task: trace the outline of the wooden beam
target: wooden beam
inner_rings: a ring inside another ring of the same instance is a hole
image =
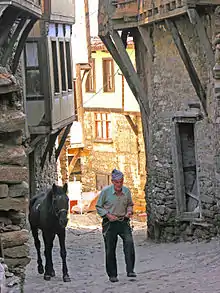
[[[81,122],[82,128],[83,138],[83,142],[84,140],[84,111],[83,98],[82,85],[81,68],[81,64],[76,64],[76,101],[77,117],[77,121]]]
[[[203,107],[204,113],[205,111],[206,116],[208,116],[206,104],[206,94],[204,89],[201,83],[195,68],[192,62],[188,52],[185,46],[181,36],[174,21],[170,20],[166,19],[168,20],[165,20],[166,25],[172,36],[175,44],[181,57],[184,64],[187,70],[192,83],[197,94],[200,100]]]
[[[80,157],[84,156],[88,156],[91,152],[91,149],[86,148],[82,147],[83,148],[78,147],[80,148],[68,148],[68,152],[67,150],[68,156],[75,156],[78,152],[79,149],[80,151]]]
[[[127,120],[132,129],[136,136],[138,136],[138,129],[137,125],[135,125],[133,121],[129,115],[125,115],[125,117]]]
[[[34,151],[34,150],[36,146],[40,141],[46,137],[45,135],[37,135],[30,143],[27,149],[25,150],[26,154],[29,154]]]
[[[21,32],[25,24],[26,20],[26,19],[24,16],[20,21],[14,33],[11,38],[6,50],[2,58],[1,62],[2,66],[6,66],[8,60],[12,54],[14,47],[15,44],[19,35]]]
[[[78,149],[78,151],[73,158],[70,163],[68,169],[69,175],[70,175],[74,168],[76,163],[80,156],[80,149]]]
[[[71,127],[73,123],[70,123],[68,126],[67,125],[63,134],[58,147],[55,153],[56,160],[57,160],[63,147],[67,137],[70,131]]]
[[[146,113],[147,120],[149,119],[150,109],[149,111],[148,99],[146,94],[143,88],[139,78],[135,70],[133,65],[120,37],[117,32],[114,32],[114,38],[115,45],[113,42],[109,34],[105,36],[100,36],[100,37],[108,50],[120,68],[128,83],[128,84],[138,103],[143,108],[145,113]],[[116,42],[117,44],[117,49],[116,46]]]
[[[49,135],[48,142],[43,155],[41,158],[41,162],[40,163],[41,169],[43,169],[46,161],[47,155],[49,152],[49,161],[50,161],[52,156],[53,150],[53,148],[55,144],[57,137],[61,131],[63,129],[60,129],[60,130],[53,134],[51,134]]]
[[[21,54],[25,44],[27,38],[29,34],[29,33],[33,27],[37,20],[37,18],[32,18],[26,26],[22,34],[18,43],[18,45],[16,49],[15,55],[12,63],[12,67],[11,69],[13,74],[15,74],[20,58]]]
[[[85,18],[86,34],[87,45],[88,59],[89,63],[93,62],[92,61],[92,58],[91,43],[90,25],[90,21],[89,8],[89,4],[88,0],[84,0],[84,8]]]
[[[144,44],[152,59],[154,58],[154,50],[155,52],[154,48],[150,35],[150,28],[146,26],[142,27],[140,26],[139,25],[138,30],[142,38]]]
[[[187,10],[187,11],[190,21],[193,25],[199,37],[199,39],[204,50],[206,54],[207,60],[210,65],[212,71],[215,63],[215,59],[214,54],[211,43],[209,40],[206,30],[202,21],[196,9],[192,8],[191,8]]]

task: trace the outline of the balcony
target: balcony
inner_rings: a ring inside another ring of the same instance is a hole
[[[111,4],[110,3],[108,7],[107,1],[105,4],[101,4],[100,11],[102,12],[107,9],[110,17],[113,23],[113,27],[116,29],[120,29],[132,27],[149,23],[157,22],[162,20],[168,18],[181,15],[186,13],[187,9],[192,7],[207,6],[215,6],[219,5],[219,0],[214,0],[210,1],[206,0],[157,0],[153,1],[149,0],[113,0]],[[101,13],[99,23],[105,24],[108,19],[102,19]]]
[[[37,17],[38,19],[41,15],[41,9],[40,5],[39,0],[7,0],[9,1],[0,0],[0,6],[1,12],[7,8],[13,7],[21,11],[27,12],[27,14],[33,15]]]
[[[44,18],[48,20],[48,21],[60,23],[70,24],[74,24],[75,22],[75,0],[62,0],[64,1],[58,0],[44,0],[43,4],[44,6]]]

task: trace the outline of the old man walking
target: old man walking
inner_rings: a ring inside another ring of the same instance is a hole
[[[132,232],[130,225],[130,219],[133,213],[133,204],[130,191],[127,187],[123,186],[124,177],[122,172],[118,170],[114,169],[112,172],[112,185],[105,187],[101,192],[96,205],[97,213],[103,218],[102,227],[103,234],[105,246],[106,262],[106,269],[110,282],[118,282],[117,273],[116,248],[118,235],[122,238],[123,242],[124,252],[126,265],[127,277],[137,277],[134,271],[135,257],[135,253]]]

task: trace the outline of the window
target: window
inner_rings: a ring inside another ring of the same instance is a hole
[[[100,191],[101,190],[106,186],[108,186],[110,183],[111,182],[110,175],[106,174],[96,174],[96,190]]]
[[[95,134],[96,140],[107,141],[112,140],[111,131],[111,121],[110,114],[104,113],[96,113],[95,116]]]
[[[95,71],[95,59],[92,59],[91,69],[87,77],[86,84],[85,83],[85,88],[86,92],[95,92],[96,90],[96,86]]]
[[[73,90],[72,72],[71,59],[71,49],[70,42],[64,38],[52,38],[51,41],[52,53],[53,71],[54,87],[54,91],[55,93],[59,93]],[[59,73],[59,69],[58,67],[60,63],[60,75]],[[61,90],[60,87],[60,83],[61,85]]]
[[[37,41],[32,41],[34,42],[27,42],[25,45],[25,60],[26,80],[26,91],[27,97],[32,98],[37,98],[42,96],[41,85],[41,80],[39,64],[38,53],[38,45]]]
[[[114,92],[115,90],[115,85],[114,68],[114,63],[112,58],[103,58],[103,91],[106,92]]]

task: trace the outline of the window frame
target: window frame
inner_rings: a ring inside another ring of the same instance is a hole
[[[85,92],[88,93],[95,93],[96,91],[96,59],[94,58],[92,58],[91,68],[87,76],[85,84]],[[92,85],[93,85],[91,88],[91,84],[90,80],[92,80]]]
[[[101,142],[112,143],[112,123],[111,114],[109,113],[102,113],[96,112],[98,113],[94,113],[95,131],[95,142]],[[99,123],[101,126],[101,136],[99,136]],[[103,119],[103,115],[105,115],[105,119]],[[100,118],[98,118],[98,115],[100,115]],[[105,130],[105,135],[104,133]],[[110,127],[110,131],[109,129]]]
[[[44,100],[43,88],[42,75],[41,64],[40,49],[41,51],[40,43],[40,39],[38,38],[28,38],[30,39],[26,40],[24,50],[24,64],[25,78],[26,96],[27,100]],[[40,93],[32,94],[28,94],[27,86],[28,82],[28,72],[33,70],[38,71],[39,71]],[[31,44],[35,43],[37,47],[37,55],[38,65],[36,66],[28,66],[27,63],[28,57],[27,59],[27,54],[26,45],[27,43]]]
[[[74,91],[73,80],[72,60],[71,47],[71,40],[70,38],[62,37],[56,37],[52,36],[54,37],[49,37],[49,55],[50,53],[52,57],[52,61],[54,58],[52,48],[52,42],[56,42],[56,48],[58,71],[58,76],[59,92],[56,92],[55,89],[54,67],[54,65],[52,62],[51,67],[52,75],[51,75],[53,87],[53,93],[55,97],[60,95],[62,96],[63,94],[70,93]],[[63,45],[63,55],[64,59],[62,61],[61,54],[61,42]],[[69,44],[68,49],[69,47],[69,57],[67,53],[67,48],[66,44],[68,43]],[[65,70],[65,74],[62,74],[61,70]],[[71,60],[67,61],[67,59],[68,58]],[[64,85],[64,80],[65,82],[65,88]],[[70,87],[71,84],[71,89]]]
[[[113,58],[109,57],[104,57],[106,58],[102,58],[102,67],[103,83],[103,92],[106,93],[111,93],[115,92],[115,73],[114,62]],[[109,61],[111,62],[111,67],[112,75],[110,76],[111,78],[112,87],[111,89],[108,85],[108,77],[106,71],[106,62],[110,62]]]

